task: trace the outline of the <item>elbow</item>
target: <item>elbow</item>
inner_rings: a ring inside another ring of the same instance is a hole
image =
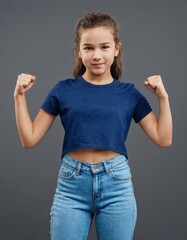
[[[22,147],[25,149],[31,149],[32,147],[30,145],[22,144]]]
[[[25,138],[20,138],[22,147],[25,149],[30,149],[35,147],[35,146],[41,141],[33,137],[27,138],[29,137]]]
[[[21,143],[23,148],[25,149],[29,149],[33,148],[36,144],[23,142]]]
[[[171,147],[172,143],[168,143],[170,142],[160,145],[161,148],[167,148]]]
[[[162,141],[156,144],[160,147],[163,148],[168,148],[172,146],[172,139],[168,139],[167,141]]]

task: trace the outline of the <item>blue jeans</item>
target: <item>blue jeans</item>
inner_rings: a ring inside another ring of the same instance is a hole
[[[95,214],[95,225],[98,240],[132,240],[137,217],[137,210],[132,181],[131,178],[131,173],[128,161],[124,155],[119,155],[101,162],[87,163],[77,160],[66,154],[62,159],[58,177],[57,186],[50,214],[51,218],[50,222],[51,228],[50,230],[51,240],[85,240],[87,239],[92,220]]]

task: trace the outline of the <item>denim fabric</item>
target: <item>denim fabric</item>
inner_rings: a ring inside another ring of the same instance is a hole
[[[101,162],[88,163],[82,162],[73,158],[66,153],[62,159],[58,177],[57,186],[50,214],[51,218],[50,222],[51,228],[50,230],[51,240],[86,240],[88,236],[89,230],[94,216],[95,214],[95,225],[98,240],[132,240],[137,217],[137,209],[133,186],[131,177],[132,177],[127,158],[123,155],[119,155]]]

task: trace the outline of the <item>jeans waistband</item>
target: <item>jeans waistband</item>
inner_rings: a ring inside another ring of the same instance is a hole
[[[79,172],[80,170],[80,169],[85,171],[98,172],[106,170],[106,172],[110,172],[110,169],[114,167],[122,162],[124,162],[128,163],[128,159],[123,155],[121,154],[105,160],[103,161],[90,163],[86,162],[83,162],[76,159],[67,154],[65,154],[62,160],[62,162],[63,162],[70,167],[77,169]]]

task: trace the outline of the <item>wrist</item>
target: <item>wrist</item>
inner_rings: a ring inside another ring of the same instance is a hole
[[[166,93],[165,93],[161,95],[158,95],[158,99],[161,100],[168,100],[169,98],[168,94]]]
[[[24,93],[20,93],[14,92],[14,97],[15,99],[20,98],[25,96],[25,94]]]

